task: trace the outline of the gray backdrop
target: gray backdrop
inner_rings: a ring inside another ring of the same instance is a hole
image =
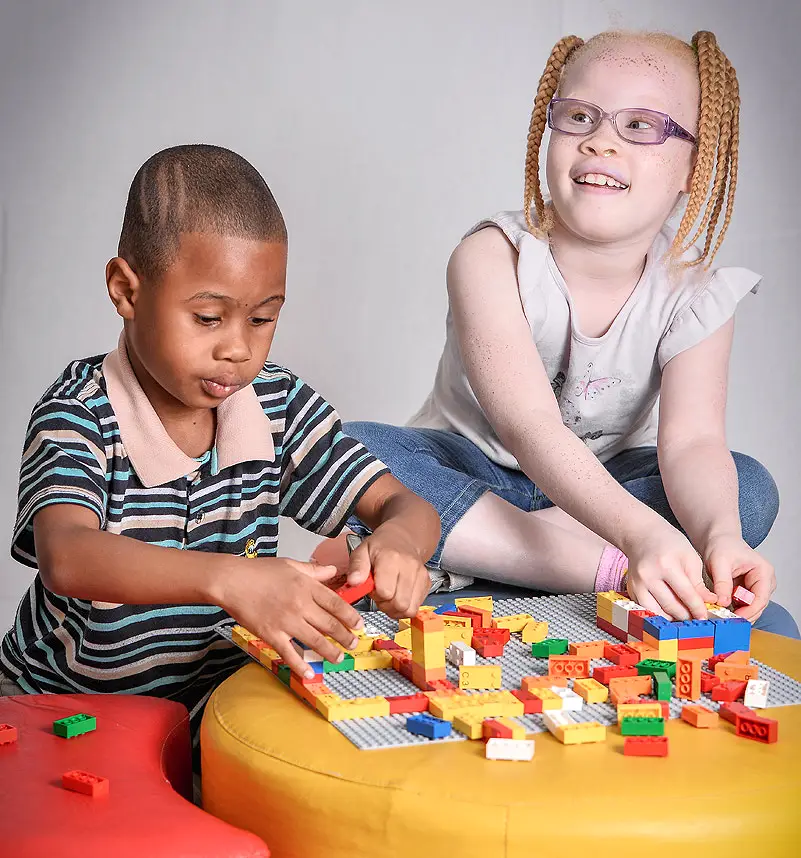
[[[14,517],[18,460],[31,406],[70,359],[113,349],[120,325],[104,289],[103,265],[115,252],[128,186],[138,165],[159,148],[185,142],[212,142],[238,150],[263,172],[283,209],[291,235],[288,298],[273,353],[335,403],[344,418],[404,422],[428,392],[443,340],[446,259],[462,233],[482,215],[521,205],[525,138],[533,95],[550,48],[562,34],[590,35],[611,25],[665,29],[688,39],[697,29],[712,29],[739,72],[742,97],[741,167],[735,218],[719,262],[750,267],[765,274],[762,292],[742,304],[733,358],[729,418],[731,446],[760,458],[777,478],[782,495],[782,512],[764,550],[778,570],[780,600],[801,617],[795,541],[801,522],[795,439],[799,418],[796,336],[801,298],[794,265],[800,235],[795,213],[801,191],[797,158],[801,116],[800,4],[796,0],[631,2],[503,0],[408,0],[404,3],[352,0],[305,2],[166,0],[0,0],[0,361],[4,402],[0,431],[0,629],[9,623],[32,572],[10,560],[7,549]],[[282,527],[282,554],[304,558],[318,539],[290,523]]]

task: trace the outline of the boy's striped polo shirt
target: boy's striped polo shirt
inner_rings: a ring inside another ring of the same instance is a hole
[[[388,470],[357,441],[343,434],[340,419],[330,404],[289,371],[269,362],[251,384],[232,395],[218,407],[216,441],[211,453],[199,461],[186,455],[172,442],[133,373],[122,336],[118,349],[108,355],[72,362],[36,405],[31,416],[21,464],[17,517],[11,555],[28,566],[37,567],[32,523],[35,512],[52,503],[80,504],[96,513],[101,529],[175,550],[222,552],[253,558],[277,555],[279,516],[289,516],[305,528],[323,536],[336,535],[368,486]],[[119,605],[63,597],[46,590],[38,573],[20,604],[13,627],[1,642],[0,669],[28,692],[108,692],[149,694],[183,701],[197,721],[207,696],[217,683],[243,663],[243,654],[213,633],[214,626],[228,616],[221,608],[205,605]]]

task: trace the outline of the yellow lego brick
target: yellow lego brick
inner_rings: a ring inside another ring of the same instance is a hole
[[[392,667],[392,659],[388,650],[372,650],[368,652],[353,654],[354,661],[353,670],[360,670],[383,669]]]
[[[652,703],[641,703],[619,704],[617,707],[617,718],[619,723],[624,717],[663,717],[663,711],[662,706],[657,702]]]
[[[472,618],[452,615],[442,615],[443,625],[444,627],[451,626],[458,626],[472,629]]]
[[[463,606],[470,606],[490,611],[493,611],[493,599],[490,595],[483,597],[466,597],[454,599],[454,603],[457,605],[457,609]]]
[[[573,685],[573,690],[578,694],[589,704],[606,702],[608,698],[609,692],[606,686],[594,679],[591,678],[575,679]]]
[[[383,697],[343,699],[331,702],[326,699],[329,695],[322,695],[316,698],[316,706],[328,721],[350,720],[354,719],[385,716],[389,714],[389,702]]]
[[[318,695],[315,700],[316,709],[328,720],[333,720],[329,715],[342,700],[341,695],[334,693],[329,693],[331,694]]]
[[[402,630],[411,628],[411,620],[408,618],[403,618],[398,621],[398,627],[399,631],[404,631]]]
[[[658,655],[659,660],[677,661],[679,652],[678,647],[678,639],[674,639],[670,640],[659,640]]]
[[[238,624],[232,627],[232,639],[234,643],[242,649],[247,650],[249,641],[255,639],[257,636]]]
[[[516,633],[521,632],[528,623],[535,620],[530,614],[524,613],[500,617],[493,619],[493,626],[502,629],[507,629],[512,633]]]
[[[453,718],[453,728],[471,739],[478,739],[482,738],[484,716],[480,714],[468,713],[464,712]]]
[[[558,695],[550,689],[546,688],[532,688],[529,689],[529,693],[534,696],[539,697],[543,703],[543,710],[551,710],[562,709],[564,704],[563,698]]]
[[[517,717],[524,714],[524,704],[507,691],[499,691],[480,694],[467,694],[463,692],[447,697],[439,697],[435,699],[430,699],[429,708],[430,713],[436,717],[451,721],[458,715],[468,712],[486,717],[495,717],[500,716]]]
[[[438,696],[429,698],[429,712],[435,717],[445,720],[453,720],[454,716],[460,712],[465,711],[466,707],[462,701],[454,696]]]
[[[260,648],[259,655],[259,661],[262,665],[271,670],[275,661],[280,660],[279,654],[274,650],[268,647]]]
[[[500,665],[492,664],[486,665],[464,666],[459,666],[459,689],[499,689],[501,685],[502,670]]]
[[[579,722],[557,727],[554,734],[563,744],[580,744],[600,742],[606,741],[606,727],[598,722],[594,721],[590,722]]]
[[[447,646],[456,641],[464,642],[469,647],[472,642],[472,628],[459,625],[457,626],[450,626],[446,623],[444,630],[444,635],[445,645]]]
[[[548,635],[548,621],[537,621],[531,620],[523,628],[521,632],[521,636],[523,643],[535,643],[544,640]]]
[[[436,610],[436,606],[430,606],[424,605],[419,608],[418,613],[423,613],[432,612]]]
[[[398,644],[398,645],[407,649],[411,649],[412,643],[411,627],[407,627],[397,633],[394,637],[394,642]]]

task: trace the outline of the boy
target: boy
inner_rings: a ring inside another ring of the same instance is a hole
[[[439,539],[439,519],[431,506],[403,487],[361,444],[344,435],[334,408],[290,372],[266,361],[285,294],[287,239],[282,214],[261,175],[242,157],[219,147],[192,145],[163,150],[148,160],[133,179],[117,254],[106,266],[107,291],[125,325],[116,351],[72,363],[34,408],[23,453],[12,556],[39,570],[0,649],[0,675],[26,692],[111,692],[151,694],[179,700],[189,708],[195,727],[212,688],[244,662],[242,654],[213,633],[214,626],[229,615],[273,646],[296,673],[311,672],[290,643],[296,637],[332,662],[342,655],[325,635],[350,648],[362,623],[358,613],[324,584],[335,576],[335,569],[276,557],[279,514],[323,536],[335,535],[352,512],[376,528],[352,555],[348,583],[361,583],[373,571],[377,605],[392,616],[414,615],[429,588],[425,566]]]

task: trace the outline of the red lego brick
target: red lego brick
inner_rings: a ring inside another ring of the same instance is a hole
[[[335,591],[341,598],[351,605],[373,592],[375,585],[373,574],[371,572],[362,584],[354,586],[350,586],[346,584],[342,586]]]
[[[258,659],[260,654],[260,650],[269,646],[264,641],[258,638],[254,638],[248,641],[248,653]]]
[[[428,711],[429,705],[429,698],[422,692],[410,695],[392,696],[386,697],[390,707],[390,714],[399,714],[423,712]]]
[[[738,714],[735,721],[736,736],[754,740],[766,744],[771,744],[778,741],[778,722],[773,719],[764,718],[756,715],[753,716]]]
[[[733,702],[743,697],[747,686],[747,682],[734,680],[723,682],[712,689],[711,696],[713,701],[726,702]]]
[[[395,642],[391,640],[378,640],[373,642],[373,650],[391,650],[404,649],[400,645]]]
[[[477,641],[474,639],[472,643],[473,648],[476,650],[477,654],[484,658],[490,658],[503,656],[504,648],[503,644],[493,643],[485,643]]]
[[[7,724],[0,724],[0,745],[11,744],[18,740],[18,731],[15,726]]]
[[[484,719],[482,726],[482,739],[487,740],[490,738],[513,738],[513,732],[511,728],[501,723],[494,719]]]
[[[480,627],[473,629],[473,637],[478,637],[485,638],[493,642],[500,643],[505,645],[510,640],[511,634],[510,630],[504,628]]]
[[[622,641],[627,641],[627,631],[624,631],[618,628],[611,623],[599,617],[596,617],[596,624],[600,629]]]
[[[731,655],[733,655],[733,652],[730,652],[722,654],[714,655],[708,659],[707,663],[709,672],[714,672],[715,666],[719,663],[724,661]]]
[[[732,605],[736,608],[744,607],[752,604],[755,598],[755,594],[740,585],[734,589],[732,596]]]
[[[701,638],[694,638],[678,639],[678,649],[680,652],[684,650],[698,650],[707,649],[712,650],[714,647],[714,637],[705,637]]]
[[[702,670],[700,676],[701,693],[710,693],[714,687],[720,684],[720,679],[715,674]]]
[[[654,757],[664,757],[668,756],[668,736],[627,736],[624,741],[624,755],[629,756]]]
[[[605,685],[609,684],[610,679],[614,678],[629,677],[636,677],[638,672],[636,667],[625,667],[617,665],[615,666],[606,666],[593,668],[592,677],[593,678]]]
[[[719,716],[730,723],[736,723],[737,715],[758,717],[755,711],[740,703],[734,702],[723,702],[719,709]]]
[[[524,706],[524,714],[536,714],[543,712],[543,703],[542,699],[530,694],[522,689],[515,689],[511,691],[512,695],[522,702]]]
[[[589,677],[590,671],[590,660],[579,656],[559,655],[550,655],[548,673],[558,676],[564,676],[576,678],[584,678]]]
[[[468,615],[473,621],[473,629],[484,628],[491,629],[492,617],[493,612],[476,607],[464,605],[459,610],[462,615]]]
[[[642,658],[641,654],[635,649],[625,644],[617,644],[615,645],[609,644],[604,647],[604,657],[611,661],[618,666],[629,667],[637,664]]]
[[[109,779],[79,770],[75,770],[62,774],[62,786],[66,789],[96,798],[108,796],[109,792]]]
[[[401,661],[397,669],[400,674],[411,681],[413,681],[412,674],[414,664],[410,657],[409,659]]]
[[[458,690],[458,686],[446,679],[436,679],[428,682],[429,687],[424,690],[429,691],[440,692]]]

